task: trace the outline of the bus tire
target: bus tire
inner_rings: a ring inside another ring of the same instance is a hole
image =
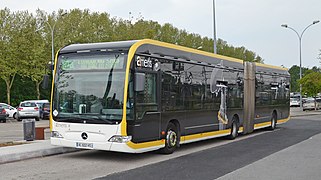
[[[274,130],[276,127],[276,123],[277,123],[276,119],[276,115],[277,114],[273,113],[271,119],[271,127],[270,125],[269,130]]]
[[[237,118],[235,117],[233,117],[231,127],[231,132],[229,136],[228,135],[228,139],[232,140],[235,139],[238,135],[238,130],[239,130]]]
[[[178,146],[179,141],[178,130],[176,126],[172,123],[170,122],[168,125],[166,132],[165,141],[165,147],[160,150],[161,153],[164,154],[170,154],[174,152]]]

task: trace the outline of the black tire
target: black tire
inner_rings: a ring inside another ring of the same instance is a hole
[[[15,119],[17,119],[17,114],[15,112],[13,115],[14,120]]]
[[[233,117],[231,127],[231,131],[230,136],[229,134],[227,138],[231,140],[235,139],[238,135],[239,125],[238,127],[238,122],[236,117]]]
[[[36,117],[35,120],[38,121],[40,120],[39,117]]]
[[[275,113],[274,112],[271,118],[271,125],[268,129],[270,130],[274,130],[276,128],[277,120],[276,121],[277,117]]]
[[[23,120],[18,117],[17,118],[17,121],[21,121]]]
[[[169,123],[166,131],[165,142],[165,147],[160,150],[161,153],[164,154],[170,154],[174,152],[178,146],[179,142],[178,128],[172,123]]]

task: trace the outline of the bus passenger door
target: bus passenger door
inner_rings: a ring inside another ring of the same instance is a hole
[[[133,129],[133,142],[143,142],[147,141],[156,140],[160,138],[160,118],[159,95],[159,83],[157,83],[159,79],[159,72],[139,72],[140,74],[144,73],[145,75],[143,84],[144,86],[141,91],[136,91],[135,94],[135,121]]]

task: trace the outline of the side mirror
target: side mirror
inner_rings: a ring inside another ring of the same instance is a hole
[[[135,73],[135,77],[134,79],[135,81],[134,86],[135,84],[134,89],[137,93],[138,92],[144,91],[145,87],[145,73]]]
[[[43,89],[47,89],[48,88],[49,80],[49,75],[44,75],[43,78],[42,87]]]

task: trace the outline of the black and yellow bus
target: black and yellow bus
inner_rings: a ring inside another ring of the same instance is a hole
[[[276,125],[289,121],[289,102],[290,98],[289,85],[290,76],[287,69],[269,65],[249,62],[158,41],[146,39],[142,40],[69,45],[59,50],[56,57],[52,91],[50,121],[51,133],[51,144],[56,145],[79,148],[136,153],[160,149],[163,153],[171,153],[182,144],[217,137],[226,136],[231,139],[236,138],[239,133],[251,133],[254,129],[265,128],[275,129]]]

